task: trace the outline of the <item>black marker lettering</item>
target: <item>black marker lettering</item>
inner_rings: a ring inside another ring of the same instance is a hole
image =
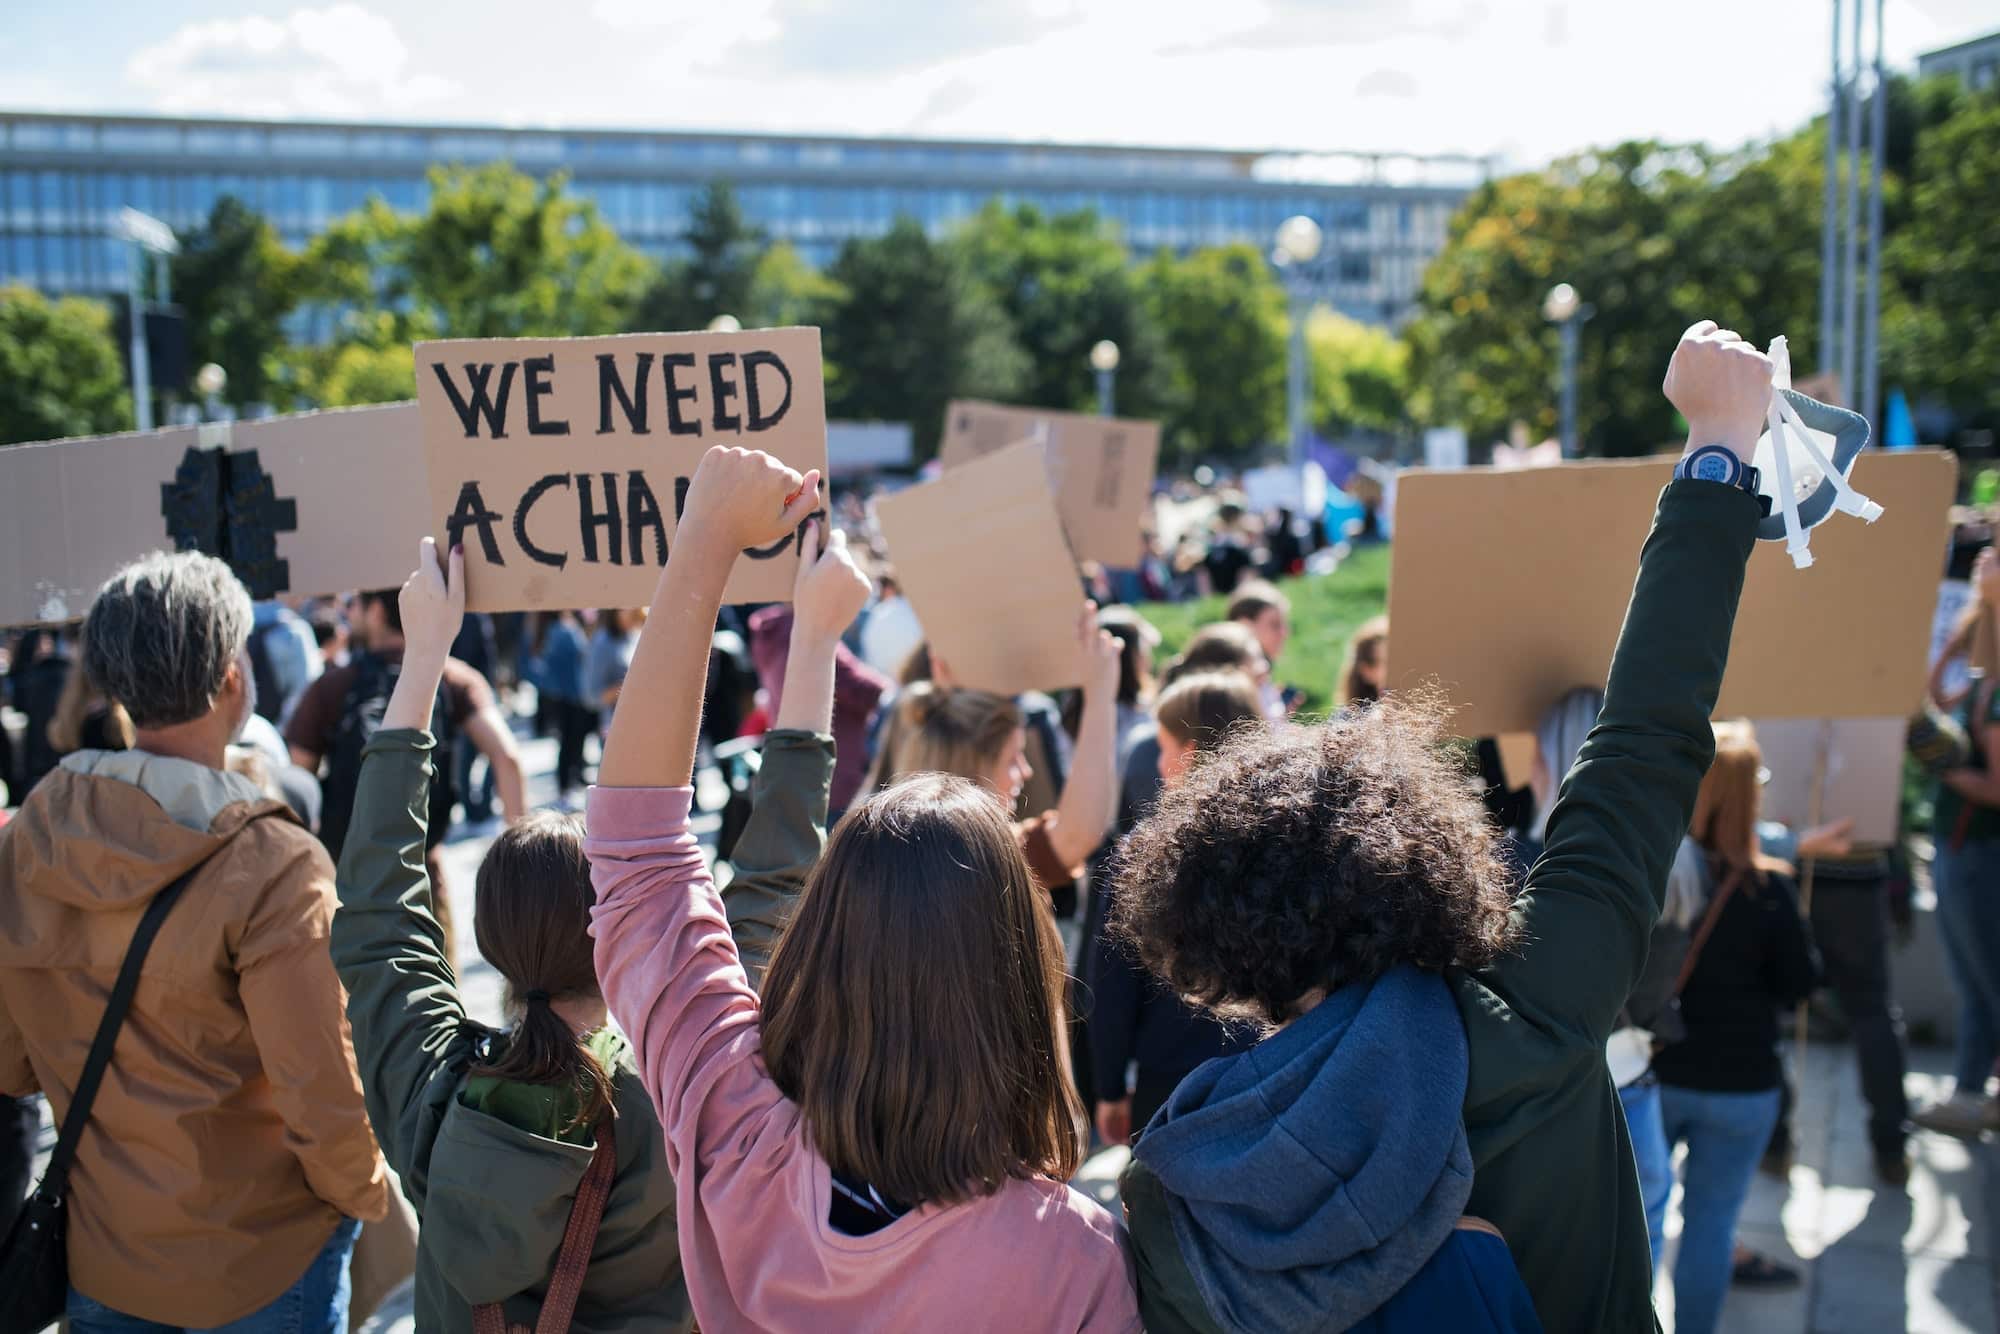
[[[565,473],[553,473],[545,476],[530,486],[523,496],[514,518],[513,531],[518,546],[536,563],[561,569],[567,564],[567,553],[552,553],[538,547],[527,535],[527,524],[530,512],[538,501],[550,490],[557,487],[570,488],[570,476]]]
[[[738,395],[738,385],[724,376],[725,369],[735,367],[736,353],[709,353],[708,360],[714,427],[717,431],[736,432],[742,430],[742,419],[729,409],[729,402]]]
[[[493,527],[503,515],[486,507],[477,480],[463,483],[455,509],[446,522],[448,548],[461,545],[465,528],[478,526],[484,559],[489,565],[502,566],[504,562]]]
[[[789,370],[776,354],[766,350],[757,350],[746,353],[742,360],[742,368],[747,416],[745,430],[752,432],[767,430],[778,423],[786,414],[791,404],[793,384]],[[782,378],[784,387],[783,397],[775,409],[767,415],[761,412],[762,397],[756,369],[766,365],[774,367]]]
[[[601,473],[604,490],[604,509],[601,513],[595,508],[591,473],[578,473],[576,478],[584,562],[599,563],[597,531],[603,527],[609,540],[610,564],[622,566],[624,549],[621,537],[616,473]]]
[[[668,556],[668,545],[663,515],[642,470],[635,469],[628,472],[626,512],[630,563],[636,565],[644,564],[642,538],[645,529],[650,528],[654,535],[656,567],[664,567]]]
[[[465,436],[469,439],[478,437],[477,421],[481,415],[485,416],[490,439],[506,439],[505,426],[507,405],[513,379],[517,370],[517,362],[502,363],[498,393],[489,397],[489,385],[494,366],[490,363],[466,363],[464,367],[471,393],[470,403],[461,395],[442,363],[432,363],[433,369],[461,422]]]
[[[564,436],[570,433],[569,422],[562,420],[544,421],[541,416],[540,399],[553,392],[554,387],[548,378],[553,374],[554,364],[552,355],[527,359],[523,364],[526,368],[527,390],[527,421],[530,434]]]
[[[635,372],[633,392],[629,396],[617,372],[615,354],[599,354],[596,358],[599,372],[600,418],[598,435],[612,432],[612,401],[615,396],[624,415],[627,431],[641,435],[649,433],[648,422],[649,404],[646,392],[654,354],[650,352],[635,353]]]
[[[667,411],[669,433],[677,435],[701,436],[702,428],[698,415],[690,418],[683,417],[681,407],[682,402],[692,403],[698,399],[698,388],[694,386],[681,387],[677,382],[676,370],[693,370],[696,358],[690,353],[667,353],[660,358]]]

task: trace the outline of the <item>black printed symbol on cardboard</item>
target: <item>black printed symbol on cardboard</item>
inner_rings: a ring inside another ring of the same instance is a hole
[[[278,533],[298,531],[296,499],[277,497],[272,478],[262,469],[256,450],[235,452],[189,447],[171,482],[162,484],[162,511],[177,551],[200,551],[225,559],[255,599],[265,599],[290,590],[288,562],[278,556],[276,538]]]

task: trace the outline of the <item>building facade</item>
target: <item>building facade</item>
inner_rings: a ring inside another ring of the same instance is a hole
[[[1956,77],[1972,92],[1984,91],[2000,83],[2000,30],[1985,36],[1919,55],[1918,60],[1919,78],[1926,78],[1943,75]]]
[[[1491,165],[1479,158],[1355,153],[1320,154],[742,134],[401,126],[0,112],[0,282],[19,281],[47,292],[105,295],[126,290],[126,246],[111,234],[116,214],[127,205],[181,229],[197,226],[223,195],[235,195],[268,217],[295,248],[374,194],[405,212],[425,207],[430,166],[505,161],[539,176],[562,171],[631,245],[660,258],[675,251],[695,192],[716,179],[732,182],[751,221],[823,266],[847,239],[880,234],[904,214],[938,234],[997,197],[1057,212],[1091,208],[1116,224],[1135,253],[1244,241],[1268,249],[1279,222],[1296,213],[1314,217],[1326,231],[1320,295],[1359,319],[1394,324],[1409,315],[1425,264],[1444,243],[1449,216]]]

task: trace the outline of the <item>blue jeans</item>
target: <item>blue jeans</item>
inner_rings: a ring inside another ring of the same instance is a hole
[[[1634,1083],[1618,1090],[1632,1144],[1645,1213],[1651,1255],[1656,1269],[1663,1254],[1665,1224],[1673,1183],[1672,1153],[1666,1136],[1662,1106],[1661,1086],[1650,1072]]]
[[[1731,1283],[1733,1250],[1738,1217],[1779,1115],[1781,1096],[1779,1089],[1753,1093],[1711,1093],[1663,1085],[1661,1103],[1667,1144],[1688,1146],[1683,1172],[1682,1232],[1673,1274],[1676,1334],[1712,1334]]]
[[[265,1307],[228,1324],[186,1334],[346,1334],[351,1293],[349,1263],[361,1224],[356,1220],[343,1217],[326,1244],[296,1283]],[[71,1288],[66,1311],[71,1334],[173,1334],[180,1328],[117,1312]]]
[[[1955,1047],[1955,1075],[1957,1087],[1973,1094],[1983,1093],[2000,1045],[2000,840],[1969,840],[1955,850],[1946,838],[1938,841],[1933,871],[1940,931],[1959,1002]]]

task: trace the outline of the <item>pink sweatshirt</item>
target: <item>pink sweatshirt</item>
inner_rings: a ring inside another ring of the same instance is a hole
[[[952,1207],[923,1206],[870,1236],[847,1236],[829,1225],[830,1169],[815,1149],[799,1108],[780,1093],[760,1057],[760,1005],[739,961],[718,894],[688,822],[692,790],[592,788],[588,797],[588,851],[597,898],[592,918],[597,973],[611,1012],[631,1039],[666,1138],[667,1160],[675,1178],[684,1267],[696,1317],[703,1331],[903,1330],[1134,1331],[1140,1328],[1131,1273],[1116,1221],[1096,1203],[1054,1180],[1010,1181],[994,1194]]]

